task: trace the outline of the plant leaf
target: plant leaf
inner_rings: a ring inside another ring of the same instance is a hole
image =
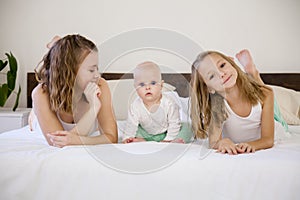
[[[15,88],[16,76],[16,74],[14,74],[10,71],[8,71],[7,74],[7,80],[8,90],[8,94],[7,98],[8,98]]]
[[[8,88],[7,84],[2,84],[4,85],[0,86],[0,107],[3,107],[4,106],[7,99]]]
[[[10,54],[7,53],[5,54],[8,58],[10,69],[10,70],[12,74],[16,74],[17,72],[18,66],[17,61],[13,54],[10,52]]]
[[[2,62],[4,61],[0,60],[0,71],[2,71],[5,67],[7,65],[8,61]]]
[[[21,87],[19,84],[19,88],[16,99],[13,109],[14,112],[18,106],[19,102],[19,98],[21,93]]]

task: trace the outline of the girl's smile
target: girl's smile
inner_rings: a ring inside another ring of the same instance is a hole
[[[201,62],[201,66],[198,70],[198,71],[203,78],[208,87],[209,88],[213,90],[218,92],[222,92],[235,86],[237,77],[237,72],[233,66],[230,63],[220,56],[215,54],[213,54],[204,58]]]
[[[232,75],[231,75],[223,82],[223,86],[225,84],[231,79]]]

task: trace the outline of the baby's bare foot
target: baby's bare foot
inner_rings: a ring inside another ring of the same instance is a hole
[[[45,46],[49,49],[57,42],[57,41],[61,39],[61,37],[56,35],[57,36],[54,36],[50,42]]]

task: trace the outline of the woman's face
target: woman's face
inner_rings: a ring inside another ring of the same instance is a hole
[[[98,52],[94,51],[91,51],[93,52],[89,53],[80,66],[77,73],[76,82],[75,81],[76,86],[83,91],[89,82],[93,82],[97,83],[98,79],[100,78],[100,74],[98,70]]]

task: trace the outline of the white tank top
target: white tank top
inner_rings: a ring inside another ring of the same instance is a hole
[[[223,133],[223,138],[229,138],[235,143],[247,142],[256,140],[260,138],[261,136],[261,121],[262,107],[260,103],[254,106],[252,106],[250,114],[246,117],[242,117],[233,112],[233,111],[228,104],[226,100],[224,100],[226,108],[227,108],[228,112],[228,119],[224,122],[223,126],[222,135]]]
[[[59,120],[63,127],[63,128],[65,131],[69,131],[73,129],[76,125],[76,123],[68,123],[63,121],[60,117],[58,113],[57,114],[58,120]],[[34,113],[34,118],[32,122],[32,128],[33,130],[42,134],[42,132],[36,116],[35,115]],[[98,135],[98,123],[97,119],[95,119],[94,128],[93,126],[92,132],[91,132],[87,135],[92,136]]]
[[[63,121],[59,115],[59,113],[57,113],[57,116],[62,125],[64,129],[64,130],[69,131],[73,129],[76,125],[76,123],[68,123]],[[98,128],[98,123],[97,119],[96,119],[93,126],[92,133],[91,131],[88,135],[96,135],[98,134],[94,132],[97,132]]]
[[[73,129],[76,125],[75,123],[68,123],[62,120],[58,112],[57,111],[57,116],[64,129],[64,130],[69,131]]]

